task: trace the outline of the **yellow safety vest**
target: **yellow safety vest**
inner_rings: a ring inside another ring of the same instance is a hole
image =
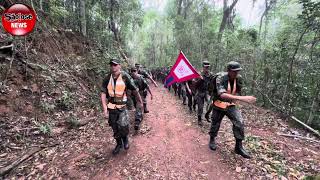
[[[234,106],[236,104],[232,102],[225,102],[220,100],[216,100],[212,103],[217,107],[218,107],[222,109],[225,109],[230,106]],[[233,89],[231,93],[231,90],[230,81],[228,81],[228,85],[227,92],[229,94],[236,95],[236,78],[234,81]]]
[[[107,108],[110,109],[120,109],[126,106],[127,98],[125,90],[126,88],[124,80],[123,82],[122,74],[120,74],[116,81],[116,84],[114,84],[114,80],[112,75],[111,74],[110,79],[107,88],[109,96],[110,97],[108,101]]]

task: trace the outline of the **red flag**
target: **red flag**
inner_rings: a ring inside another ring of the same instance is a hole
[[[176,82],[182,82],[187,81],[194,78],[201,77],[185,56],[181,50],[180,53],[175,63],[171,69],[169,74],[166,78],[164,86],[167,87],[171,85]]]

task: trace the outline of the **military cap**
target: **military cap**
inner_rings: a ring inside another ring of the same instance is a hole
[[[136,67],[132,67],[131,70],[132,71],[130,72],[137,71],[137,68]]]
[[[227,69],[233,71],[239,71],[243,69],[240,67],[240,63],[239,63],[235,61],[232,61],[227,64]]]
[[[210,62],[208,61],[203,61],[203,67],[210,67]]]
[[[137,63],[135,63],[135,67],[141,67],[141,64]]]
[[[118,64],[116,65],[121,64],[120,60],[115,58],[114,58],[110,59],[109,65],[110,64]]]

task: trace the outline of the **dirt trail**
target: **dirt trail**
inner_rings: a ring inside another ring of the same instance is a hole
[[[320,170],[319,142],[315,140],[311,142],[281,136],[277,133],[299,133],[306,137],[311,136],[301,130],[291,127],[278,116],[270,111],[255,106],[244,104],[239,105],[245,121],[246,140],[244,143],[246,148],[251,154],[253,158],[249,160],[242,158],[233,152],[234,142],[231,122],[227,118],[223,120],[217,140],[218,149],[214,152],[208,148],[208,132],[210,124],[205,121],[203,127],[197,126],[197,118],[195,113],[189,114],[187,106],[182,106],[182,101],[162,87],[156,88],[152,87],[154,95],[153,101],[148,100],[150,113],[145,115],[141,128],[138,133],[134,133],[133,127],[131,127],[130,138],[130,147],[128,151],[122,150],[119,155],[113,156],[111,152],[115,145],[111,129],[99,110],[89,117],[93,120],[84,126],[76,128],[68,128],[63,124],[63,120],[53,128],[52,135],[45,137],[36,135],[33,144],[58,144],[51,147],[46,148],[29,159],[8,174],[4,179],[109,179],[193,179],[286,179],[301,179],[306,175],[316,175]],[[27,152],[32,146],[28,146],[29,140],[24,150],[17,151],[8,155],[0,153],[0,169],[3,161],[12,162],[23,153]],[[78,111],[84,113],[94,111],[93,109],[86,109],[79,107]],[[134,122],[134,111],[129,111],[132,126]],[[62,116],[58,112],[56,116]]]
[[[98,173],[94,178],[99,179],[103,178],[126,179],[131,176],[138,178],[155,179],[235,179],[229,169],[222,161],[221,157],[218,152],[212,152],[208,147],[208,135],[201,132],[201,129],[195,126],[194,121],[195,118],[188,113],[187,109],[181,105],[181,101],[177,101],[176,98],[165,89],[161,87],[159,88],[153,88],[154,98],[149,104],[150,113],[145,116],[142,129],[151,129],[145,134],[137,134],[130,138],[131,144],[130,150],[127,153],[122,151],[120,155],[113,157],[115,164],[109,164]]]

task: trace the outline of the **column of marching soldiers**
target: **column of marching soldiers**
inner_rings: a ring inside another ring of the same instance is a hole
[[[237,61],[232,61],[227,64],[227,71],[214,74],[210,71],[210,62],[203,60],[201,74],[199,78],[189,80],[185,82],[175,83],[168,87],[169,92],[173,90],[175,96],[182,100],[182,105],[187,105],[190,113],[196,112],[199,127],[203,125],[203,116],[204,110],[206,111],[204,116],[207,122],[211,123],[209,134],[210,135],[209,146],[211,150],[215,151],[217,147],[216,140],[222,119],[225,115],[230,119],[233,125],[233,131],[235,139],[235,153],[240,155],[245,158],[251,158],[250,154],[243,148],[242,142],[244,139],[244,124],[243,119],[236,105],[238,101],[249,103],[254,103],[257,99],[252,96],[245,96],[241,95],[241,91],[243,84],[242,76],[239,73],[242,69]],[[158,87],[157,81],[163,83],[170,72],[171,66],[148,69],[137,63],[133,67],[126,69],[121,69],[121,62],[117,59],[110,59],[110,73],[104,78],[101,89],[101,98],[104,114],[108,119],[108,123],[112,128],[116,142],[116,146],[112,152],[114,154],[118,154],[122,148],[129,150],[129,123],[128,110],[135,110],[135,120],[134,127],[135,131],[139,131],[140,124],[143,119],[144,114],[149,112],[147,105],[147,97],[149,92],[151,101],[153,99],[153,95],[149,85],[149,81]]]

